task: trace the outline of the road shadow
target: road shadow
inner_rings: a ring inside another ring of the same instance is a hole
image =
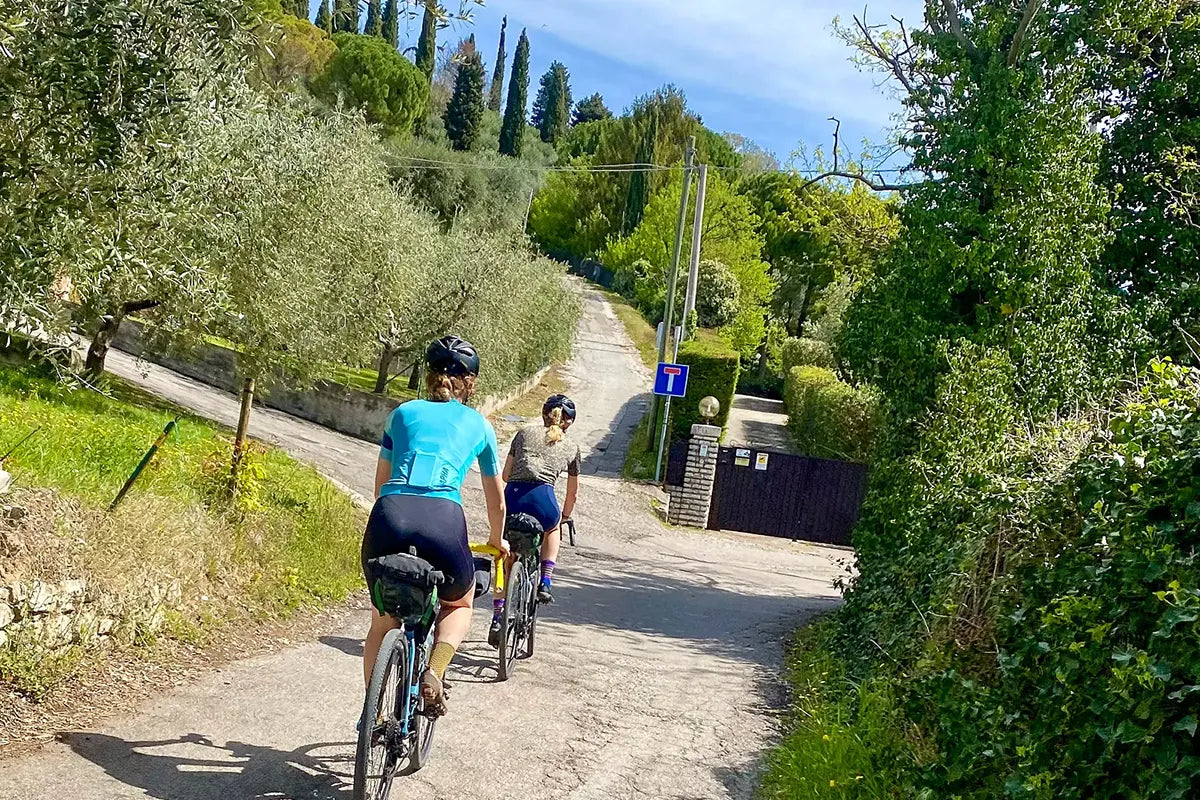
[[[747,395],[736,395],[732,405],[733,409],[749,411],[759,413],[786,414],[786,407],[783,401]]]
[[[684,642],[707,653],[775,669],[779,667],[780,643],[794,628],[813,615],[836,608],[842,602],[816,580],[811,595],[781,587],[778,594],[745,593],[729,588],[729,576],[713,577],[711,568],[718,566],[727,573],[731,565],[717,565],[685,557],[673,557],[669,573],[664,573],[662,563],[645,561],[628,556],[615,557],[589,548],[579,548],[575,557],[581,562],[557,580],[559,601],[542,612],[548,622],[595,626],[627,635],[638,634]],[[742,566],[736,568],[781,577],[773,570]]]
[[[191,733],[176,739],[129,741],[106,734],[77,732],[62,734],[58,737],[77,754],[100,767],[113,779],[144,791],[146,796],[161,800],[259,800],[303,797],[312,800],[345,800],[351,796],[353,776],[353,743],[321,743],[285,751],[266,746],[234,741],[219,745],[200,734]]]
[[[756,449],[778,451],[788,453],[793,453],[794,449],[791,436],[784,424],[752,419],[740,419],[739,424],[741,431],[741,437],[747,440],[738,444]]]
[[[620,476],[632,438],[638,424],[650,408],[653,395],[649,392],[644,392],[633,397],[626,401],[610,423],[607,430],[583,459],[581,463],[581,472],[586,475],[597,475]]]
[[[347,655],[360,658],[363,656],[364,644],[362,639],[335,635],[327,635],[319,637],[318,641],[323,644],[339,651]]]

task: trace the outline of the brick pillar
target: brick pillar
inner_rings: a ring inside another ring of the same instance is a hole
[[[687,463],[682,486],[671,487],[670,499],[668,507],[668,521],[673,524],[702,528],[707,526],[713,488],[719,446],[718,442],[722,429],[718,426],[698,424],[692,426],[688,449]]]

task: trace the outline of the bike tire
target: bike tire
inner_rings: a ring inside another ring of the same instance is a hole
[[[410,736],[409,743],[409,757],[406,765],[399,775],[410,775],[422,769],[427,763],[432,750],[434,731],[438,719],[424,715],[425,700],[418,696],[417,706],[413,718],[413,732]],[[425,666],[424,660],[419,669],[413,672],[419,676]]]
[[[525,658],[531,658],[534,653],[538,603],[536,591],[530,593],[530,597],[526,607],[527,609]]]
[[[403,629],[394,629],[385,634],[373,668],[364,703],[356,751],[353,791],[353,800],[386,800],[398,767],[397,753],[389,740],[389,729],[397,723],[395,710],[398,699],[406,696],[409,689],[407,685],[407,652],[403,645]],[[377,776],[371,775],[375,770],[372,752],[382,750]],[[372,746],[378,735],[382,735],[382,743]],[[378,782],[371,789],[373,777]],[[373,720],[369,726],[366,720]]]
[[[508,680],[513,671],[521,638],[521,617],[524,613],[525,597],[528,580],[524,565],[518,560],[513,565],[507,577],[507,593],[504,610],[502,614],[500,644],[498,656],[498,680],[503,682]]]

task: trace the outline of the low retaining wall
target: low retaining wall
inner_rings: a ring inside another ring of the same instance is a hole
[[[257,402],[270,408],[310,421],[341,433],[372,442],[377,441],[388,417],[401,402],[394,398],[366,392],[323,381],[311,390],[299,391],[276,387]],[[147,347],[146,326],[134,320],[125,320],[113,342],[113,347],[134,356],[152,362],[205,384],[237,395],[241,388],[234,351],[215,345],[202,345],[184,355],[164,354]],[[484,397],[476,406],[486,417],[534,388],[546,373],[546,367],[508,393]]]

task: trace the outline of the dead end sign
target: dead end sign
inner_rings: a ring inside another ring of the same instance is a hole
[[[663,396],[676,397],[684,397],[686,393],[689,369],[688,365],[664,363],[659,362],[654,387],[654,394]]]

